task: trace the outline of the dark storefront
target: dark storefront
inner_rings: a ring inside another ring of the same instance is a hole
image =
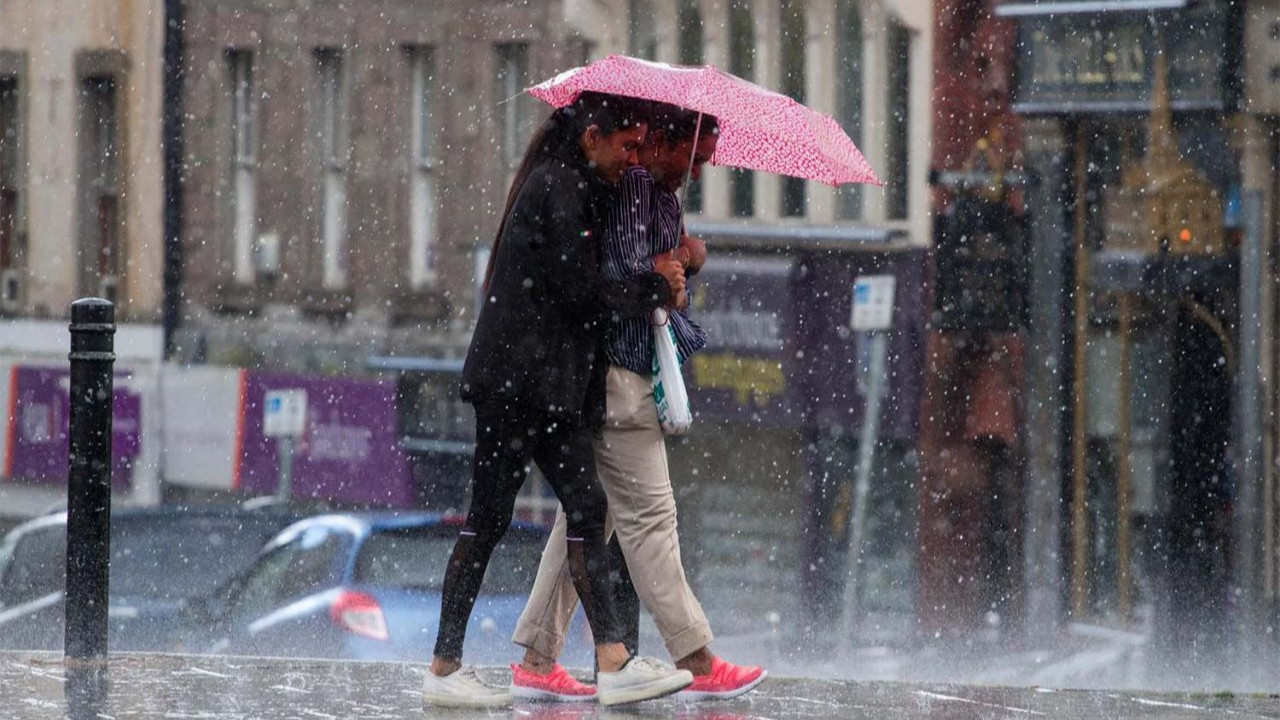
[[[866,405],[869,334],[851,329],[854,284],[859,276],[889,274],[897,279],[892,327],[887,332],[887,385],[881,410],[858,585],[860,634],[879,628],[897,632],[914,611],[916,462],[914,455],[923,358],[925,250],[867,242],[774,239],[777,247],[744,247],[732,231],[703,228],[716,244],[707,267],[696,280],[691,313],[708,330],[709,346],[693,359],[687,373],[696,420],[690,436],[671,444],[673,478],[682,513],[682,545],[705,607],[738,607],[735,615],[715,618],[725,633],[769,632],[783,618],[807,647],[818,641],[834,643],[844,597],[860,430]]]
[[[1031,272],[1028,397],[1034,433],[1053,443],[1030,447],[1029,518],[1056,520],[1061,533],[1026,544],[1030,563],[1046,562],[1061,547],[1060,618],[1076,622],[1131,626],[1150,616],[1161,658],[1189,674],[1215,666],[1228,641],[1230,512],[1233,488],[1231,427],[1239,327],[1240,156],[1228,140],[1229,117],[1239,106],[1240,4],[1216,1],[1004,4],[996,13],[1016,19],[1021,46],[1014,105],[1026,130],[1027,195]]]

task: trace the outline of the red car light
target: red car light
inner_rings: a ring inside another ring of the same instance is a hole
[[[368,594],[344,589],[337,597],[330,609],[330,616],[334,623],[348,632],[377,640],[385,641],[390,638],[383,611],[374,597]]]

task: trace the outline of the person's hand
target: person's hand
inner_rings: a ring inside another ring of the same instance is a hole
[[[686,265],[686,270],[687,274],[694,274],[700,271],[707,259],[707,247],[703,240],[691,236],[687,234],[682,234],[680,248],[684,249],[687,258]]]
[[[671,289],[673,296],[679,296],[685,289],[686,281],[683,263],[678,259],[674,252],[658,256],[654,261],[654,271],[665,278]]]
[[[673,301],[668,307],[669,310],[678,311],[682,311],[688,309],[689,301],[688,291],[687,288],[677,293]]]

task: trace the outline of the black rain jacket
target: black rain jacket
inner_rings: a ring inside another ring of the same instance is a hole
[[[461,395],[465,401],[509,411],[561,419],[598,430],[605,418],[606,331],[614,317],[645,316],[673,299],[671,288],[661,275],[650,273],[624,281],[607,281],[600,272],[603,236],[609,210],[616,199],[616,188],[597,176],[575,142],[558,157],[547,157],[534,165],[518,193],[496,249],[492,272],[463,370]]]

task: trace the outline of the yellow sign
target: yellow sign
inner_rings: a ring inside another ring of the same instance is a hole
[[[752,402],[758,407],[766,407],[774,396],[783,394],[786,389],[786,382],[780,363],[776,360],[736,356],[732,354],[699,354],[692,357],[693,385],[703,389],[732,391],[739,405],[745,406]]]

